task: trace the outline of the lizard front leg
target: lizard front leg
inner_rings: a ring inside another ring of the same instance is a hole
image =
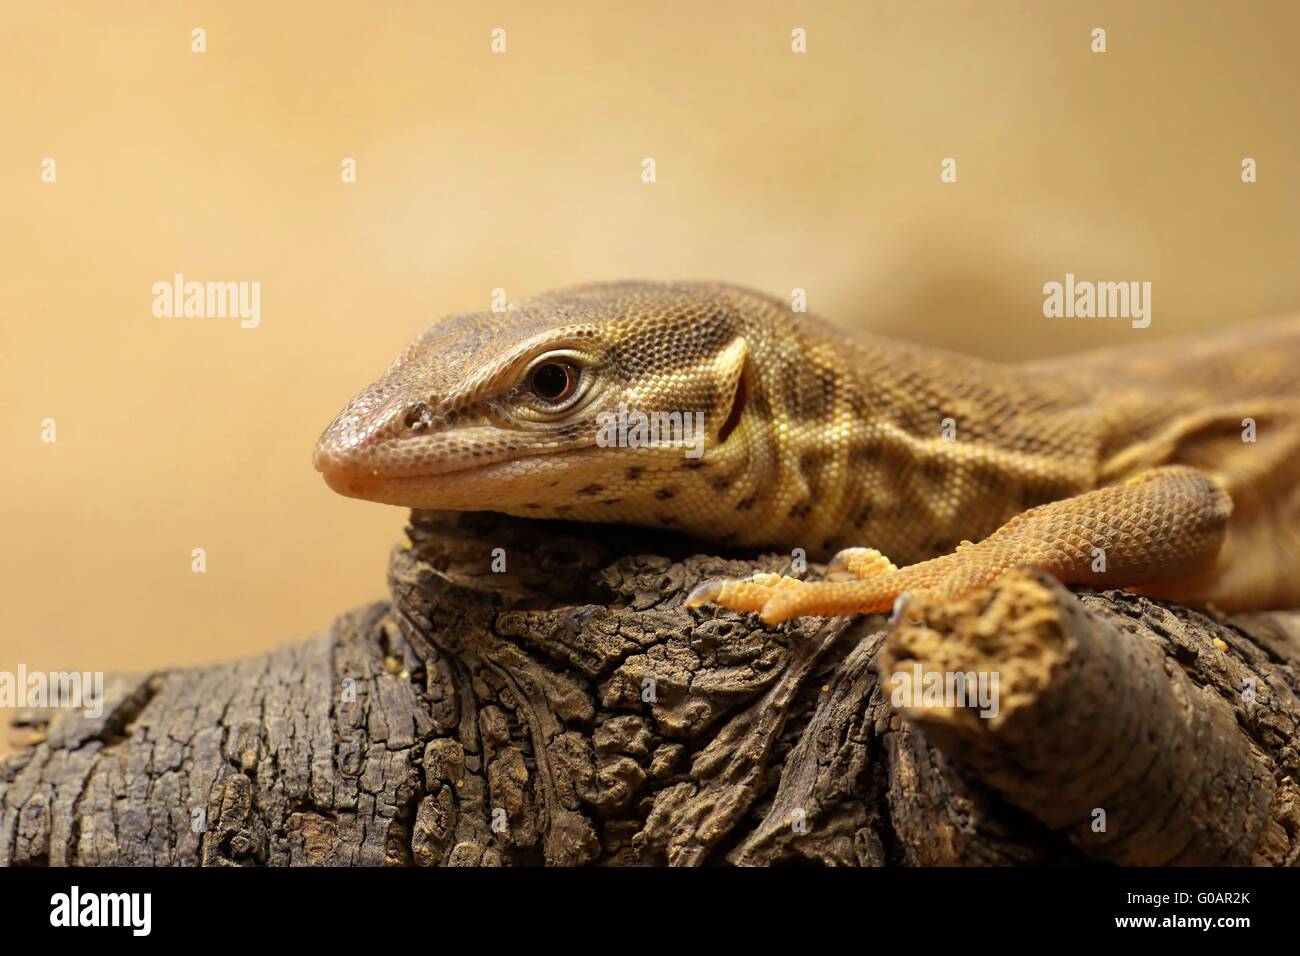
[[[796,616],[880,612],[890,609],[902,594],[927,591],[940,598],[959,596],[988,586],[1009,569],[1026,566],[1039,566],[1065,583],[1126,587],[1163,581],[1210,568],[1221,547],[1232,508],[1231,497],[1203,472],[1189,467],[1169,466],[1146,470],[1124,482],[1030,509],[1016,516],[983,541],[958,547],[958,551],[899,569],[872,561],[855,563],[868,573],[861,581],[804,582],[791,579],[705,582],[686,599],[688,608],[712,602],[737,610],[758,610],[766,624],[776,624]],[[839,565],[853,571],[855,562],[842,560]]]

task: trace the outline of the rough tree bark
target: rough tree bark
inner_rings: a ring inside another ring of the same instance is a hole
[[[1227,618],[1117,592],[1073,594],[1033,571],[1015,572],[986,593],[943,606],[914,605],[893,626],[880,617],[803,621],[767,631],[753,615],[681,609],[683,593],[707,577],[750,573],[756,562],[690,554],[679,541],[624,529],[415,513],[405,542],[390,557],[390,601],[346,613],[324,634],[252,659],[110,680],[102,718],[52,711],[18,716],[28,744],[0,768],[0,864],[287,865],[769,864],[888,865],[1058,863],[1293,864],[1299,854],[1300,612]],[[919,698],[893,705],[890,675],[924,673],[997,674],[998,715]],[[779,557],[756,565],[784,571]]]

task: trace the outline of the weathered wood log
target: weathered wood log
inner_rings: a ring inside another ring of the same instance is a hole
[[[1009,575],[987,593],[943,606],[912,606],[892,625],[880,618],[808,620],[768,630],[752,615],[681,609],[682,595],[706,577],[788,569],[779,557],[742,560],[692,554],[685,542],[645,532],[512,520],[501,516],[413,514],[409,542],[393,551],[389,569],[391,600],[343,614],[326,634],[247,660],[110,680],[102,718],[61,711],[21,716],[27,746],[0,767],[0,864],[288,865],[775,864],[891,865],[1057,863],[1294,863],[1299,852],[1300,613],[1259,614],[1229,619],[1118,592],[1074,594],[1029,570]],[[931,674],[945,675],[958,700],[913,694]],[[980,674],[997,676],[996,708],[974,697]]]

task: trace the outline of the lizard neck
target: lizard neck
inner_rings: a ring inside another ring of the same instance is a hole
[[[811,321],[788,325],[781,330],[751,332],[752,360],[746,370],[742,412],[734,434],[704,461],[713,478],[712,492],[730,505],[723,538],[738,545],[799,547],[815,559],[852,545],[875,546],[896,562],[908,563],[950,551],[963,539],[979,540],[1025,508],[1091,488],[1096,482],[1100,416],[1080,391],[1044,378],[1022,376],[1007,368],[971,358],[873,338],[849,340]],[[716,510],[710,537],[719,537]]]

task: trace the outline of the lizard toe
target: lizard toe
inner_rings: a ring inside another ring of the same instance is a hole
[[[684,606],[688,608],[697,608],[706,603],[712,603],[731,610],[744,612],[759,611],[775,596],[805,586],[805,582],[798,579],[769,572],[760,572],[746,579],[715,579],[707,581],[698,586],[687,596]]]
[[[896,570],[896,566],[884,555],[875,548],[854,547],[841,550],[833,557],[827,566],[826,573],[828,580],[863,580]]]

